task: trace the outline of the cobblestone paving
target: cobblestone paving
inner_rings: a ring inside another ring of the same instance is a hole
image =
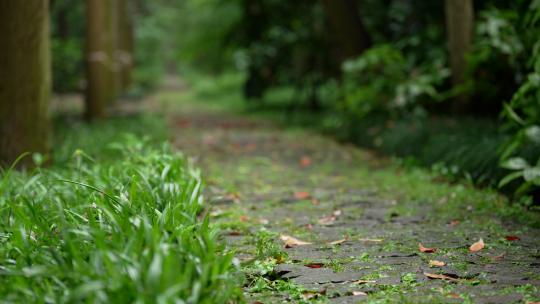
[[[399,189],[386,184],[375,185],[371,177],[381,170],[392,170],[366,152],[302,130],[281,130],[268,123],[200,109],[191,109],[171,116],[170,122],[174,129],[174,145],[189,155],[197,155],[196,163],[203,169],[207,182],[205,195],[213,207],[209,211],[213,221],[221,224],[223,240],[242,262],[247,263],[257,259],[257,240],[261,230],[268,232],[272,239],[286,255],[282,260],[278,258],[272,271],[261,274],[264,282],[280,281],[293,284],[300,295],[294,295],[290,288],[254,288],[253,278],[245,279],[247,303],[317,302],[340,303],[386,303],[531,303],[539,300],[540,272],[540,231],[491,218],[468,217],[466,211],[443,217],[438,215],[434,206],[446,203],[444,197],[435,202],[406,200]],[[287,235],[312,244],[285,247],[279,235]],[[482,238],[486,248],[472,253],[468,247]],[[435,253],[420,252],[419,243],[428,248],[436,248]],[[437,278],[428,278],[432,275],[444,275]]]

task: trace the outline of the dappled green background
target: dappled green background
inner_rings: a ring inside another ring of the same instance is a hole
[[[136,40],[134,81],[126,96],[139,97],[155,88],[167,72],[178,73],[195,86],[206,76],[215,80],[215,96],[244,96],[242,110],[276,115],[284,121],[315,127],[345,140],[402,158],[406,164],[428,166],[451,179],[466,179],[476,184],[502,188],[507,193],[513,193],[529,205],[533,196],[538,197],[540,141],[540,112],[539,1],[506,1],[490,0],[474,1],[474,43],[467,55],[466,82],[457,88],[451,86],[447,45],[444,1],[394,0],[357,0],[358,14],[369,35],[369,49],[343,62],[335,54],[339,46],[321,1],[245,0],[131,1],[130,11],[134,19]],[[82,2],[54,1],[52,5],[54,86],[56,92],[80,91],[84,69],[82,58],[84,24]],[[453,98],[463,94],[469,97],[469,105],[461,112],[452,111]],[[238,104],[234,98],[216,98],[233,108]]]

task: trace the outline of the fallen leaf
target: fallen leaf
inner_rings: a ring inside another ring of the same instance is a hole
[[[383,242],[383,239],[374,239],[366,238],[363,238],[359,239],[359,241],[368,242]]]
[[[367,296],[367,293],[360,291],[353,291],[352,294],[354,296]]]
[[[257,146],[255,143],[248,143],[245,147],[246,151],[248,152],[252,152],[256,150]]]
[[[317,221],[318,223],[318,224],[326,226],[332,225],[336,220],[336,217],[332,215],[333,216],[328,216],[321,218]]]
[[[239,236],[243,234],[239,231],[236,231],[234,230],[229,232],[228,231],[227,235],[232,236]]]
[[[258,224],[267,225],[269,224],[269,220],[268,220],[264,218],[259,218],[258,222],[260,223]]]
[[[319,219],[318,222],[321,225],[329,225],[333,224],[342,213],[342,211],[340,210],[335,210],[332,214],[332,215],[324,217]]]
[[[359,280],[351,282],[354,284],[363,284],[372,283],[376,283],[376,281],[372,280]]]
[[[430,266],[433,267],[441,267],[446,265],[446,263],[442,261],[434,260],[430,260],[429,263]]]
[[[459,279],[457,279],[453,277],[443,274],[435,274],[424,272],[424,275],[429,278],[432,279],[437,279],[446,280],[454,282],[459,282]]]
[[[520,240],[520,237],[511,235],[507,235],[509,236],[505,236],[505,239],[508,241],[515,241]]]
[[[313,225],[308,223],[308,225],[307,223],[304,227],[309,230],[312,230],[313,229]]]
[[[315,299],[321,295],[323,295],[319,292],[311,291],[303,291],[302,294],[302,298],[305,300]]]
[[[456,226],[460,224],[460,221],[458,220],[451,220],[449,224],[451,227],[452,227]]]
[[[229,194],[225,195],[225,198],[231,200],[235,202],[238,202],[240,199],[240,194],[237,192],[233,192],[231,193],[227,193]]]
[[[491,260],[495,261],[499,261],[504,259],[505,254],[503,253],[500,254],[492,257]]]
[[[303,191],[299,191],[294,193],[294,198],[298,200],[305,200],[310,198],[311,196],[309,192]]]
[[[311,158],[307,156],[303,156],[300,160],[300,166],[302,167],[306,167],[310,166],[312,162]]]
[[[432,253],[436,252],[437,249],[435,248],[428,248],[424,247],[420,242],[419,244],[419,251],[425,253]]]
[[[342,239],[334,241],[328,243],[328,245],[339,245],[346,242],[348,239],[349,238],[345,238],[343,239]]]
[[[305,264],[304,266],[310,268],[323,268],[324,266],[324,264],[322,263],[307,263],[309,264]]]
[[[459,294],[455,293],[448,293],[447,296],[451,298],[457,299],[461,299],[461,296]]]
[[[286,235],[280,235],[280,239],[284,242],[285,246],[285,248],[291,248],[297,246],[309,245],[313,243],[311,243],[302,241],[290,236]]]
[[[244,215],[240,216],[239,220],[242,222],[246,222],[249,221],[249,217],[247,215]]]
[[[477,252],[481,250],[485,247],[485,245],[482,238],[480,238],[479,241],[476,242],[472,244],[469,248],[470,251],[473,252]]]

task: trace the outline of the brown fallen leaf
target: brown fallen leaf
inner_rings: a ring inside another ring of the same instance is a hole
[[[227,235],[232,236],[240,236],[243,234],[239,231],[233,230],[229,232],[228,231]]]
[[[366,238],[363,238],[359,239],[359,241],[366,242],[383,242],[383,239],[374,239]]]
[[[451,293],[453,292],[447,294],[447,296],[451,298],[457,299],[461,299],[461,296],[459,294],[455,293]]]
[[[285,248],[291,248],[297,246],[309,245],[313,243],[302,241],[290,236],[286,235],[280,235],[280,239],[284,242],[285,246]]]
[[[249,221],[250,218],[246,215],[242,215],[242,217],[241,215],[239,219],[241,222],[245,222]]]
[[[419,251],[425,253],[432,253],[436,252],[437,249],[435,248],[428,248],[424,247],[420,242],[419,244]]]
[[[323,263],[307,263],[309,264],[305,264],[304,266],[310,268],[322,268],[326,265]]]
[[[354,296],[367,296],[367,293],[360,291],[353,291],[352,294]]]
[[[505,236],[505,239],[508,241],[515,241],[520,240],[520,237],[511,235],[507,235],[509,236]]]
[[[302,292],[302,298],[305,300],[315,299],[319,297],[319,296],[323,296],[326,295],[326,289],[323,289],[319,291],[307,291],[307,290]]]
[[[331,225],[335,222],[337,218],[336,217],[332,215],[333,216],[328,216],[321,218],[317,221],[319,225],[327,226]]]
[[[354,284],[363,284],[372,283],[376,283],[376,281],[372,280],[359,280],[351,282]]]
[[[503,253],[500,254],[492,257],[491,260],[495,261],[499,261],[504,259],[505,254]]]
[[[446,280],[454,282],[459,282],[460,280],[450,276],[442,274],[436,274],[424,272],[424,275],[429,278],[432,279],[437,279]]]
[[[433,267],[441,267],[446,265],[446,263],[442,261],[434,260],[430,260],[429,263],[430,266]]]
[[[329,245],[339,245],[345,243],[348,239],[349,238],[345,238],[343,239],[342,239],[334,241],[327,243]]]
[[[451,227],[452,227],[456,226],[460,224],[460,221],[458,220],[451,220],[449,224]]]
[[[324,217],[319,219],[318,222],[321,225],[329,225],[333,224],[342,213],[342,211],[340,210],[335,210],[332,214],[332,215]]]
[[[299,191],[294,193],[294,198],[298,200],[305,200],[310,198],[311,196],[309,192],[303,191]]]
[[[479,241],[478,241],[474,243],[469,247],[469,251],[473,252],[477,252],[481,250],[485,247],[485,245],[482,238],[480,238]]]
[[[307,167],[311,165],[312,161],[310,157],[308,156],[303,156],[300,160],[299,162],[301,167]]]

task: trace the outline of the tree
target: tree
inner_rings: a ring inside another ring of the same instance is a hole
[[[371,46],[371,39],[363,24],[356,1],[357,0],[321,0],[325,12],[332,29],[335,34],[335,38],[338,45],[336,48],[338,58],[341,63],[344,60],[358,55]]]
[[[118,25],[117,24],[118,38],[117,47],[115,53],[115,59],[119,64],[120,70],[119,79],[121,91],[127,89],[131,83],[131,74],[133,66],[133,55],[134,39],[133,24],[130,13],[130,7],[127,0],[117,0],[117,11],[118,15],[117,19]]]
[[[11,163],[24,152],[41,153],[45,154],[49,152],[50,123],[48,115],[48,106],[51,88],[51,69],[49,31],[49,0],[22,1],[18,0],[2,0],[0,4],[0,30],[2,34],[0,53],[0,163],[6,165]],[[26,157],[21,164],[30,166],[30,159]]]
[[[105,0],[86,0],[86,18],[87,22],[86,35],[86,57],[87,71],[86,108],[85,117],[90,120],[104,118],[106,106],[109,105],[114,97],[114,88],[113,73],[111,53],[112,48],[111,21],[111,6],[109,1]]]
[[[450,63],[452,75],[452,84],[455,88],[464,85],[465,81],[465,75],[467,67],[466,56],[471,47],[473,39],[474,19],[473,0],[446,0],[445,5],[446,21],[448,45],[450,57]],[[469,107],[469,97],[465,94],[461,92],[454,100],[452,108],[454,113],[463,113],[467,111]]]

